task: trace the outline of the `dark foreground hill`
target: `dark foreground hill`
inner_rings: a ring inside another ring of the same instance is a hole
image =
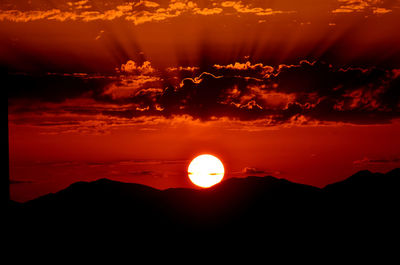
[[[131,235],[135,237],[164,234],[177,235],[207,236],[212,231],[232,236],[245,235],[259,236],[263,240],[279,237],[282,241],[286,236],[295,234],[300,238],[313,238],[317,240],[331,236],[338,237],[352,235],[357,238],[379,234],[390,234],[398,225],[397,213],[399,209],[400,193],[400,169],[395,169],[385,174],[361,171],[343,181],[329,185],[322,189],[268,176],[264,177],[231,178],[209,189],[201,190],[179,188],[163,190],[158,190],[143,185],[119,182],[103,179],[92,182],[78,182],[59,192],[41,197],[23,204],[15,204],[11,207],[10,218],[13,227],[18,227],[18,231],[35,231],[39,234],[46,233],[54,233],[58,237],[60,232],[77,234],[88,231],[100,235],[112,234]]]

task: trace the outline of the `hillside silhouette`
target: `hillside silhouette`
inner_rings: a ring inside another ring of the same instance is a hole
[[[95,233],[99,231],[110,233],[130,233],[136,236],[165,233],[193,234],[200,235],[214,231],[232,235],[255,234],[272,236],[297,235],[309,237],[324,237],[348,234],[365,236],[365,228],[369,235],[397,227],[397,214],[400,198],[400,169],[395,169],[384,174],[361,171],[342,181],[319,188],[292,182],[270,176],[262,177],[230,178],[208,189],[173,188],[164,190],[155,189],[144,185],[101,179],[91,182],[77,182],[65,189],[53,194],[49,194],[22,204],[14,203],[11,208],[12,223],[26,230],[51,231],[58,231],[61,226],[64,231],[84,231],[88,229]]]

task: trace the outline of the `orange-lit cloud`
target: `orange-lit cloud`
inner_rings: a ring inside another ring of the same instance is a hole
[[[184,66],[180,66],[178,67],[168,67],[166,70],[170,72],[180,72],[184,71],[193,72],[200,69],[201,68],[193,66],[189,66],[183,67]]]
[[[161,79],[158,77],[154,77],[142,75],[132,76],[118,82],[111,83],[110,85],[106,86],[102,95],[109,96],[114,100],[127,98],[131,98],[137,96],[141,93],[149,93],[152,95],[156,95],[156,93],[162,92],[162,88],[150,88],[153,86],[159,87]]]
[[[385,14],[391,12],[392,12],[392,10],[384,8],[376,7],[377,8],[373,8],[373,13],[376,14]]]
[[[126,73],[135,74],[135,73],[138,74],[148,75],[154,72],[156,70],[150,65],[152,64],[148,61],[143,62],[143,63],[141,66],[137,65],[134,61],[130,60],[129,59],[126,63],[121,65],[121,71]]]
[[[235,62],[234,64],[222,65],[215,64],[213,67],[220,70],[223,69],[228,70],[232,70],[245,71],[249,70],[250,71],[254,71],[258,72],[262,75],[267,75],[273,72],[274,68],[270,66],[261,64],[262,63],[254,64],[250,64],[252,63],[248,61],[244,63]]]
[[[364,11],[368,9],[371,9],[374,14],[383,14],[393,11],[380,6],[385,2],[381,0],[339,0],[337,1],[341,4],[339,8],[333,10],[332,13],[345,13],[360,12]]]
[[[17,9],[4,10],[0,10],[0,21],[27,22],[39,20],[70,21],[80,21],[87,22],[99,20],[112,20],[121,18],[132,22],[137,25],[149,22],[156,22],[180,16],[186,13],[205,16],[221,14],[226,8],[228,12],[232,12],[228,9],[232,8],[239,13],[252,13],[258,16],[265,16],[286,13],[291,13],[294,11],[286,11],[274,10],[270,8],[253,7],[249,5],[245,5],[241,1],[235,2],[226,1],[219,5],[214,3],[208,7],[200,7],[195,1],[181,0],[172,0],[166,5],[161,6],[160,4],[150,1],[143,1],[126,3],[122,5],[118,5],[111,9],[99,10],[94,10],[88,1],[84,0],[76,2],[66,2],[70,9],[55,8],[48,10],[26,10],[22,11]]]
[[[67,6],[68,5],[73,8],[78,9],[87,9],[92,7],[92,6],[88,4],[89,0],[80,0],[82,1],[71,2],[67,2]]]
[[[249,13],[254,14],[258,16],[267,16],[277,14],[288,13],[292,13],[296,11],[288,11],[274,10],[271,8],[267,8],[255,7],[249,4],[247,5],[242,3],[242,1],[225,1],[221,3],[221,6],[227,8],[232,8],[238,12],[239,13]]]

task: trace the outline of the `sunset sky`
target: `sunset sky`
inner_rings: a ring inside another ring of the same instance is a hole
[[[385,172],[400,165],[400,0],[324,0],[194,1],[180,0],[146,1],[50,0],[6,0],[0,2],[0,73],[8,94],[8,124],[9,128],[11,200],[24,201],[62,189],[77,181],[88,181],[104,178],[143,184],[162,189],[173,187],[193,187],[186,174],[189,161],[201,153],[215,154],[225,164],[226,178],[269,175],[319,187],[341,180],[362,169]]]

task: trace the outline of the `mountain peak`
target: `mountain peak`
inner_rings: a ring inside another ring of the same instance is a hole
[[[386,173],[386,174],[396,176],[400,176],[400,168],[396,168],[392,170]]]
[[[396,169],[384,174],[367,171],[358,172],[344,181],[333,184],[323,189],[296,183],[270,176],[251,176],[244,178],[230,178],[208,189],[197,189],[183,188],[160,190],[138,184],[120,182],[103,178],[92,182],[78,182],[59,192],[47,195],[15,207],[15,211],[24,214],[21,220],[31,220],[39,216],[42,224],[53,223],[55,219],[61,222],[72,221],[81,226],[82,220],[90,220],[90,224],[99,222],[104,226],[111,223],[121,227],[121,220],[125,224],[124,228],[132,228],[147,231],[157,228],[162,231],[175,227],[197,228],[218,227],[233,229],[240,227],[245,230],[250,228],[271,232],[270,225],[281,225],[284,230],[294,224],[313,225],[332,220],[333,216],[340,218],[347,218],[358,211],[379,216],[378,212],[388,208],[389,215],[397,207],[400,170]],[[320,220],[326,216],[326,220]]]
[[[386,196],[398,189],[400,184],[400,168],[395,169],[385,174],[381,173],[375,173],[368,170],[363,170],[356,173],[344,180],[334,183],[328,185],[324,187],[324,190],[333,193],[356,197],[361,195],[366,196],[369,194],[375,194],[374,196],[381,194],[382,196]]]

